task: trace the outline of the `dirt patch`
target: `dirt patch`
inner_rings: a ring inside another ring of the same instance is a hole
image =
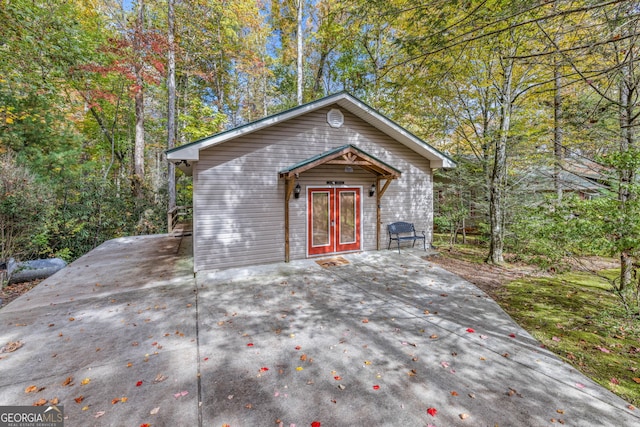
[[[496,300],[497,293],[504,285],[512,281],[526,277],[532,276],[539,277],[547,276],[547,273],[535,267],[525,264],[513,263],[502,266],[493,265],[468,261],[457,257],[455,252],[446,252],[446,253],[425,257],[427,261],[434,263],[451,272],[456,274],[475,285]]]
[[[35,280],[31,281],[19,283],[15,283],[5,286],[0,289],[0,310],[9,303],[19,297],[33,288],[43,280]]]
[[[493,265],[469,261],[464,259],[464,253],[453,250],[426,257],[424,259],[460,276],[477,286],[493,298],[496,299],[501,288],[509,282],[526,277],[551,277],[555,271],[546,271],[534,266],[518,262],[510,262],[502,266]],[[619,264],[615,259],[596,257],[584,257],[582,258],[569,258],[563,261],[567,269],[575,271],[586,271],[591,272],[619,268]]]

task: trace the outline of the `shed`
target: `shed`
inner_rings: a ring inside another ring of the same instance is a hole
[[[265,263],[279,262],[346,252],[378,250],[387,246],[386,224],[397,221],[412,222],[431,239],[433,215],[433,169],[456,166],[450,158],[350,94],[341,92],[197,141],[167,151],[167,159],[193,177],[193,220],[194,272],[198,272]]]

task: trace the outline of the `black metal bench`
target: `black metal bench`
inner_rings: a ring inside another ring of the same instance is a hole
[[[405,241],[413,241],[412,247],[414,247],[416,240],[422,240],[423,242],[424,249],[426,252],[426,236],[424,231],[422,231],[422,236],[418,235],[417,234],[413,223],[403,222],[397,222],[388,224],[389,241],[388,250],[390,247],[393,240],[397,241],[398,249],[399,254],[400,252],[400,242]]]

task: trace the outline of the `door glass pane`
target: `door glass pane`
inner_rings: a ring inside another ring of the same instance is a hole
[[[323,246],[329,244],[330,228],[329,199],[329,193],[323,192],[312,192],[312,246]]]
[[[355,203],[356,201],[355,192],[349,191],[341,191],[339,199],[340,244],[353,243],[356,241],[356,218]]]

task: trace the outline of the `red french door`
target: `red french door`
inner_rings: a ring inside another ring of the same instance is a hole
[[[359,250],[360,246],[360,188],[320,188],[308,190],[308,254],[312,255]]]

